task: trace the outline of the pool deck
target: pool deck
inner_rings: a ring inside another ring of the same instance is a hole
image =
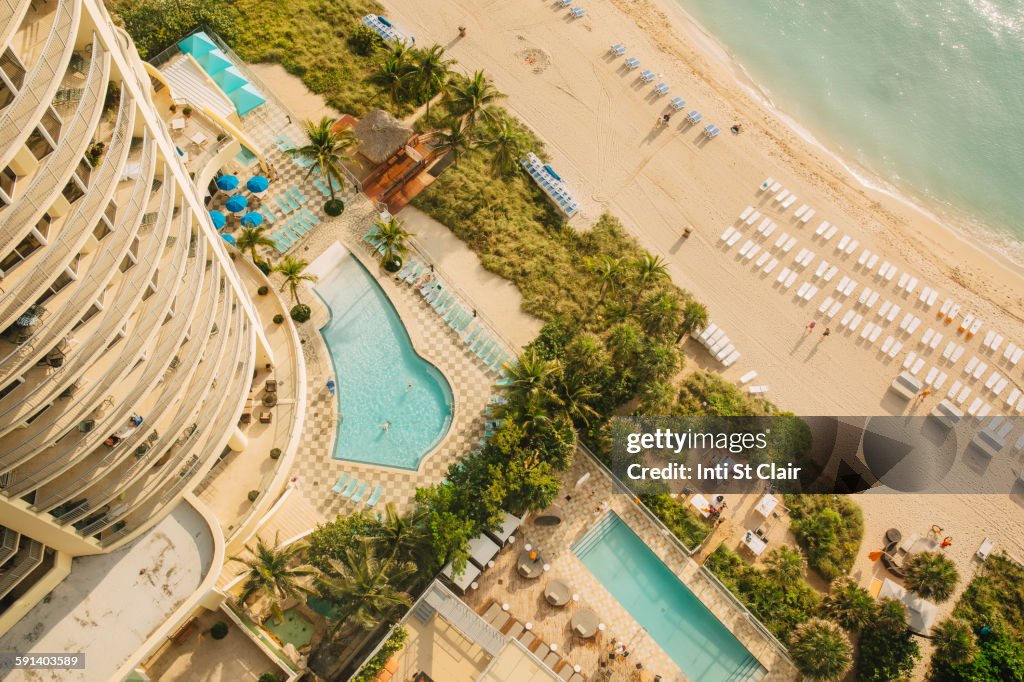
[[[510,615],[523,623],[532,622],[534,634],[547,644],[556,643],[561,654],[571,663],[580,665],[584,671],[596,672],[601,662],[621,667],[626,663],[621,658],[610,664],[607,658],[614,639],[625,643],[631,653],[621,674],[635,671],[635,663],[642,663],[650,678],[659,673],[666,681],[688,679],[673,661],[587,569],[570,548],[609,510],[618,514],[680,579],[740,641],[768,672],[764,680],[800,680],[792,666],[731,601],[704,577],[696,564],[661,534],[661,530],[646,516],[628,496],[613,491],[611,481],[598,466],[579,453],[571,470],[564,475],[561,496],[555,503],[561,512],[562,524],[551,527],[536,526],[529,517],[516,534],[516,542],[502,550],[496,558],[495,565],[478,579],[479,588],[467,594],[466,601],[481,614],[491,602],[508,603]],[[521,577],[516,570],[516,557],[527,542],[539,549],[551,569],[539,578],[531,580]],[[591,640],[581,640],[572,633],[569,624],[573,611],[583,607],[593,609],[607,629]],[[553,607],[546,602],[543,593],[548,580],[563,579],[581,599],[564,607]],[[575,482],[589,472],[590,479],[576,489]]]

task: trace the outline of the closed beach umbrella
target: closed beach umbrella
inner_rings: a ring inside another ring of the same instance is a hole
[[[241,224],[248,227],[258,227],[263,221],[263,215],[258,212],[248,212],[241,220]]]
[[[245,187],[251,192],[259,194],[266,191],[269,186],[269,182],[267,178],[261,175],[257,175],[248,180]]]
[[[246,197],[240,194],[230,197],[226,202],[225,206],[228,211],[233,213],[237,213],[243,210],[247,207],[248,202]]]
[[[224,175],[217,178],[216,184],[219,189],[225,191],[230,191],[236,188],[239,184],[239,179],[234,175]]]
[[[221,234],[220,236],[230,245],[235,246],[236,244],[236,239],[233,235],[229,234]]]
[[[216,229],[221,229],[226,223],[226,216],[220,211],[215,210],[209,212],[212,222]]]

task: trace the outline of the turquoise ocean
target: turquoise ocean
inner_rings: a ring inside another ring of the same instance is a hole
[[[854,162],[851,169],[867,183],[894,190],[959,225],[1001,244],[1019,257],[1024,246],[1024,5],[1018,0],[733,0],[676,0],[728,52],[773,105],[841,157]]]

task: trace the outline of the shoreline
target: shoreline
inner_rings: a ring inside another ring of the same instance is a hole
[[[910,256],[930,262],[947,282],[961,286],[1018,322],[1024,321],[1024,289],[1015,286],[1017,301],[997,301],[990,290],[991,285],[980,281],[985,273],[1000,283],[1000,270],[1024,286],[1024,240],[1018,241],[962,208],[922,196],[910,186],[900,187],[884,179],[876,172],[835,149],[836,143],[792,117],[770,97],[769,91],[752,76],[724,42],[707,29],[678,0],[612,0],[612,5],[649,36],[661,54],[680,62],[737,113],[743,113],[742,102],[735,102],[735,92],[742,93],[768,116],[780,122],[788,133],[828,160],[815,159],[833,173],[836,181],[869,198],[874,195],[879,209],[871,219],[892,237],[922,244],[936,243],[936,235],[948,236],[973,253],[965,254],[949,247],[945,250],[958,258],[930,257],[928,249],[913,246]],[[790,144],[787,140],[769,135],[771,143],[783,152],[781,160],[792,165],[799,162]],[[973,277],[949,263],[958,261],[983,267],[971,270]],[[670,28],[663,38],[655,30],[659,28]],[[909,227],[913,232],[904,234],[899,227]],[[988,271],[984,266],[995,266],[998,271]],[[909,219],[904,215],[908,210],[914,215]],[[695,60],[687,57],[687,47]],[[725,75],[731,82],[724,82],[721,75]],[[882,218],[892,217],[885,225]],[[758,119],[752,117],[746,126]],[[973,301],[963,303],[968,308]]]
[[[730,69],[737,85],[808,144],[827,154],[867,191],[880,193],[919,213],[926,219],[939,225],[960,241],[987,252],[1003,266],[1019,270],[1024,269],[1024,235],[1016,238],[1008,226],[995,225],[960,206],[923,195],[909,183],[902,186],[882,177],[880,173],[843,152],[839,143],[798,120],[772,98],[770,90],[756,79],[724,42],[710,31],[681,4],[684,0],[660,0],[667,11],[676,13],[692,32],[693,41],[702,47],[708,57],[719,60]]]

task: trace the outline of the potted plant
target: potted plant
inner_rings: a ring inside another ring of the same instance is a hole
[[[273,322],[276,324],[281,324],[283,323],[285,319],[283,315],[281,314],[275,314],[273,318]]]
[[[293,320],[300,323],[308,321],[311,316],[311,310],[308,305],[299,303],[292,307],[290,311],[290,315]]]
[[[251,502],[255,502],[259,495],[260,494],[258,490],[250,490],[248,494],[248,500]]]
[[[330,199],[325,202],[324,209],[326,214],[332,217],[338,217],[344,210],[345,206],[343,200],[334,198],[336,199]]]
[[[271,672],[265,672],[259,676],[257,682],[279,682],[279,678],[275,673]]]
[[[190,106],[186,105],[182,110],[182,112],[185,118],[190,118],[193,112],[193,110]]]
[[[271,459],[277,460],[280,456],[282,452],[280,448],[274,448],[270,451],[270,455]]]
[[[227,622],[222,621],[218,621],[211,627],[210,632],[211,636],[216,640],[224,639],[227,635],[229,630]]]
[[[170,112],[172,113],[176,113],[177,111],[177,105],[174,103],[172,103],[169,108]]]
[[[266,296],[269,292],[269,288],[265,285],[261,286],[257,289],[257,291],[258,295],[262,296]]]

